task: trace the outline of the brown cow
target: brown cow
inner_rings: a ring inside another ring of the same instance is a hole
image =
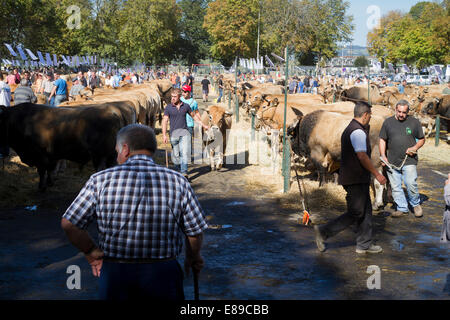
[[[213,105],[208,108],[208,110],[203,113],[201,119],[204,124],[211,128],[204,132],[205,136],[205,146],[210,160],[211,170],[220,170],[224,163],[224,154],[227,144],[227,138],[232,125],[232,114],[226,111],[223,107]]]

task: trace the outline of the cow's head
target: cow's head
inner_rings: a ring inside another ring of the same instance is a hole
[[[227,128],[231,127],[231,121],[232,113],[224,110],[218,110],[214,108],[210,108],[212,109],[206,111],[208,115],[209,127],[210,127],[206,132],[206,141],[211,142],[219,140],[219,138],[223,138],[222,136]]]

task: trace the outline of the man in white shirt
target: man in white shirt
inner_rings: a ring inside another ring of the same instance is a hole
[[[9,86],[4,80],[3,74],[0,71],[0,105],[9,107],[10,106],[11,96],[11,91]]]

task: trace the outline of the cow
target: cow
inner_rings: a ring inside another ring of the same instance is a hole
[[[232,114],[228,112],[222,107],[215,105],[211,105],[207,111],[202,114],[201,119],[204,124],[210,127],[207,131],[203,130],[204,142],[206,151],[210,160],[211,171],[219,170],[223,167],[224,161],[224,153],[226,149],[228,135],[232,125]]]
[[[341,92],[340,99],[343,101],[363,101],[368,102],[369,94],[367,85],[362,86],[356,86],[346,89]],[[383,104],[384,100],[384,95],[380,93],[379,87],[374,84],[370,84],[370,102],[373,104]]]
[[[64,159],[83,165],[92,160],[95,170],[100,170],[116,165],[115,141],[117,132],[126,124],[120,112],[111,108],[101,107],[56,108],[40,105],[27,103],[14,107],[0,107],[0,144],[9,145],[17,153],[23,163],[31,167],[37,167],[40,179],[39,184],[39,189],[44,192],[47,187],[53,185],[52,173],[58,161]]]
[[[353,115],[320,110],[306,115],[302,117],[288,128],[288,133],[291,140],[292,149],[294,153],[311,161],[314,165],[319,174],[320,186],[324,181],[325,175],[334,173],[338,171],[341,158],[341,137],[343,132],[353,118]],[[383,173],[378,146],[379,138],[379,133],[385,118],[381,116],[373,115],[370,123],[371,127],[369,139],[372,147],[371,159],[378,171]],[[374,180],[372,186],[374,190],[375,197],[372,209],[376,210],[384,206],[383,199],[383,195],[384,187]]]

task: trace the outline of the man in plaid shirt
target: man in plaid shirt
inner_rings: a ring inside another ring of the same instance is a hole
[[[116,146],[118,166],[93,174],[63,216],[61,224],[71,243],[85,254],[95,276],[100,277],[100,299],[120,299],[143,298],[180,300],[184,299],[183,284],[183,274],[176,258],[181,253],[183,236],[186,240],[185,270],[188,275],[191,267],[196,274],[202,269],[204,262],[200,254],[204,230],[208,227],[203,211],[188,181],[179,173],[155,164],[151,157],[156,150],[157,143],[154,131],[149,127],[135,124],[123,128],[118,132]],[[97,221],[99,235],[98,248],[85,229],[93,220]]]

